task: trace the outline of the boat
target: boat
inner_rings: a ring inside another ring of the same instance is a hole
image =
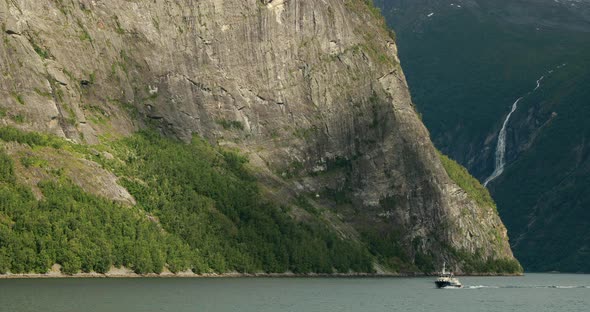
[[[439,288],[461,288],[463,287],[460,281],[456,278],[454,276],[452,272],[447,272],[446,269],[446,263],[443,263],[443,267],[442,271],[439,275],[439,276],[435,281],[436,287]]]

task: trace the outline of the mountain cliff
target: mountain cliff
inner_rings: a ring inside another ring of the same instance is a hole
[[[441,0],[407,1],[385,0],[378,2],[390,25],[396,29],[400,46],[400,55],[416,103],[437,147],[465,166],[482,182],[495,175],[498,141],[504,147],[502,173],[487,184],[497,202],[500,215],[508,228],[514,252],[527,271],[548,271],[590,272],[587,261],[590,236],[586,194],[590,186],[584,177],[588,174],[588,147],[585,142],[589,134],[588,119],[588,92],[590,52],[590,1],[516,0],[512,1],[468,0],[461,1]],[[548,258],[547,250],[557,251]],[[517,106],[511,115],[511,109],[518,99]]]
[[[462,272],[500,272],[520,270],[509,248],[506,231],[487,192],[460,167],[437,152],[413,105],[397,53],[397,46],[378,11],[369,2],[358,0],[336,1],[229,0],[191,1],[42,1],[7,1],[0,3],[2,73],[0,83],[3,135],[7,172],[3,187],[32,188],[26,202],[45,205],[53,193],[68,194],[82,190],[96,201],[115,200],[116,207],[134,207],[136,222],[160,225],[167,236],[157,241],[171,240],[194,259],[177,269],[225,271],[309,272],[354,271],[431,271],[444,260]],[[136,266],[147,252],[151,265],[138,271],[157,271],[159,264],[185,258],[163,248],[136,252],[137,260],[113,259],[111,264]],[[0,214],[9,234],[19,229],[15,211],[8,210]],[[45,263],[60,262],[60,252],[48,255]],[[343,264],[337,262],[352,250],[359,250]],[[10,245],[0,241],[10,260]],[[62,241],[76,241],[76,234],[69,234]],[[81,251],[67,256],[84,260]],[[265,258],[283,258],[279,264]],[[279,232],[265,231],[274,224]],[[369,260],[375,265],[355,265]],[[170,139],[159,138],[154,131]]]

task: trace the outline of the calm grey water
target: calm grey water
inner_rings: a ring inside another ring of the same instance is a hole
[[[283,311],[319,312],[364,311],[378,312],[385,311],[438,311],[503,311],[535,312],[548,311],[590,311],[590,275],[542,274],[528,274],[524,277],[464,277],[460,279],[467,288],[461,289],[435,289],[432,278],[262,278],[238,279],[234,278],[202,279],[179,278],[159,279],[48,279],[26,280],[0,280],[0,311],[21,312],[29,311],[56,312],[83,311],[98,312],[170,311],[174,312],[193,311],[221,312],[230,311],[248,312]]]

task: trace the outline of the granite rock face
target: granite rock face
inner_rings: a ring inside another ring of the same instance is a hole
[[[2,27],[0,46],[0,108],[6,111],[0,123],[27,130],[52,133],[83,144],[96,144],[108,137],[125,136],[142,127],[157,127],[163,134],[187,140],[196,133],[215,143],[237,148],[247,155],[271,194],[287,194],[286,198],[310,194],[314,205],[329,208],[330,214],[349,229],[341,233],[354,239],[366,229],[389,233],[394,232],[409,254],[430,253],[461,268],[450,249],[476,253],[483,259],[513,259],[505,229],[493,208],[479,206],[449,178],[414,107],[398,57],[396,44],[378,13],[362,0],[318,0],[302,1],[268,0],[98,1],[19,0],[0,2],[0,23]]]

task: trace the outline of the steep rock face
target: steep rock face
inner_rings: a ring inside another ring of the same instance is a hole
[[[335,216],[355,229],[341,232],[343,236],[357,237],[357,232],[394,233],[401,246],[411,258],[420,253],[461,265],[456,259],[456,251],[468,252],[482,259],[512,259],[505,228],[492,207],[479,206],[448,177],[430,140],[428,132],[415,112],[397,54],[397,48],[376,12],[364,1],[300,1],[220,0],[198,1],[77,1],[69,2],[42,0],[0,2],[0,21],[3,30],[0,90],[3,99],[0,106],[7,112],[0,122],[28,130],[53,133],[81,143],[95,144],[112,136],[126,135],[145,125],[157,127],[165,134],[187,139],[198,133],[212,142],[237,148],[249,156],[271,193],[287,195],[287,199],[298,195],[311,197],[314,205],[330,207]]]

